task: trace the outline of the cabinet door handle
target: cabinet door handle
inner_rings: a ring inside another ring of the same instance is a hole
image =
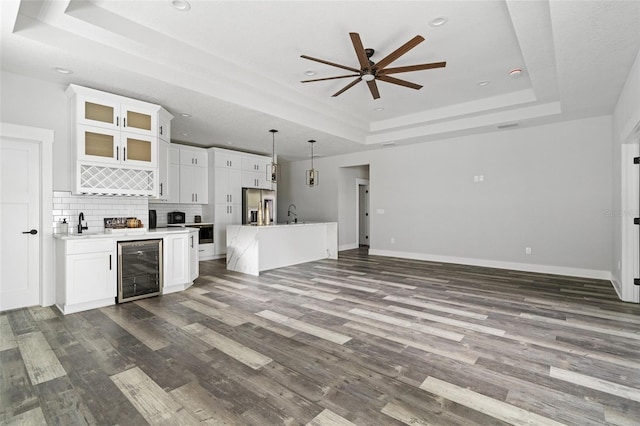
[[[160,196],[164,195],[163,194],[163,183],[160,183]]]
[[[195,159],[195,163],[197,166],[198,162],[198,160],[196,157]]]
[[[116,160],[119,160],[119,147],[116,147]]]
[[[232,194],[229,195],[230,202],[232,202]]]
[[[193,193],[191,194],[192,202],[194,201],[194,194]]]
[[[116,119],[116,125],[118,128],[119,124],[119,116],[117,116]]]
[[[123,161],[126,161],[126,147],[123,147]]]
[[[163,135],[163,126],[160,126],[160,135]]]
[[[190,236],[191,240],[191,248],[195,247],[194,246],[194,240],[193,235]]]
[[[197,202],[198,201],[197,194],[196,192],[195,197],[195,201]]]
[[[126,117],[123,117],[123,127],[126,127]]]
[[[230,206],[230,214],[232,214],[233,213],[232,208],[233,210],[233,206]]]
[[[109,270],[112,270],[112,256],[110,253],[109,258]]]

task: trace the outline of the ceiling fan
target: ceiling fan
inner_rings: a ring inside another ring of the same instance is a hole
[[[376,80],[382,81],[418,90],[423,86],[411,82],[389,76],[393,74],[437,68],[441,68],[446,66],[446,62],[439,62],[390,68],[386,67],[425,40],[422,36],[418,35],[376,63],[370,59],[374,53],[374,49],[365,49],[358,33],[349,33],[360,65],[360,69],[335,63],[301,54],[302,58],[351,71],[353,74],[324,78],[306,80],[300,81],[304,83],[329,80],[353,77],[358,77],[331,96],[336,97],[357,84],[361,81],[366,81],[369,89],[374,99],[380,98]]]

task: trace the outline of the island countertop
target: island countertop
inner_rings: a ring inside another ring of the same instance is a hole
[[[227,269],[258,276],[261,271],[322,259],[330,258],[337,259],[338,254],[337,245],[338,239],[336,222],[302,222],[296,223],[259,226],[253,225],[227,225]]]

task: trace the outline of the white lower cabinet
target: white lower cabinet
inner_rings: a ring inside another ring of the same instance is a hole
[[[117,291],[116,266],[116,258],[114,242],[110,239],[102,240],[56,240],[56,304],[63,313],[67,314],[114,304]]]
[[[198,277],[199,273],[199,230],[194,230],[189,232],[189,280],[192,281]]]
[[[156,232],[131,236],[101,236],[97,238],[89,236],[77,238],[55,237],[55,271],[56,305],[63,314],[68,314],[116,304],[118,280],[118,264],[116,249],[118,241],[124,241],[163,238],[163,294],[181,291],[192,285],[193,281],[198,275],[198,230],[191,232]]]
[[[190,283],[189,258],[190,249],[189,248],[189,234],[184,233],[169,235],[164,237],[164,279],[163,294],[171,293],[185,289]]]

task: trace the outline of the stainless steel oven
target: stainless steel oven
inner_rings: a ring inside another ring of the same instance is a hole
[[[213,224],[192,224],[188,227],[195,228],[199,228],[199,245],[206,244],[212,244],[214,241]]]
[[[208,244],[214,244],[214,224],[210,223],[187,223],[185,224],[168,224],[168,227],[182,227],[197,228],[199,231],[199,245]]]

